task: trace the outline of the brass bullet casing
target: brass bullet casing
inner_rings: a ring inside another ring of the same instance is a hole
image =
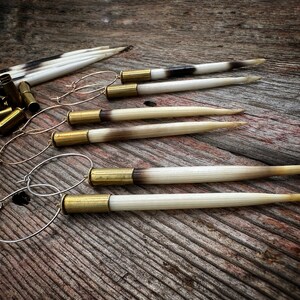
[[[0,81],[2,85],[4,91],[8,98],[8,105],[12,107],[12,108],[23,107],[24,107],[23,103],[22,98],[11,77],[9,74],[5,74],[0,76]]]
[[[134,70],[122,71],[120,74],[120,78],[122,83],[133,83],[147,81],[151,80],[151,70],[149,69],[144,69],[142,70]]]
[[[0,134],[2,135],[6,135],[12,132],[14,128],[15,128],[27,119],[25,114],[23,110],[21,108],[17,108],[14,110],[2,120],[0,122]]]
[[[68,124],[71,125],[86,124],[93,123],[97,123],[101,122],[101,116],[100,118],[101,109],[99,110],[90,110],[76,111],[72,111],[68,113],[67,118]]]
[[[116,98],[129,97],[138,96],[137,88],[137,84],[126,84],[124,85],[112,85],[107,87],[106,90],[106,96],[108,100]]]
[[[78,130],[74,131],[62,132],[53,133],[51,137],[53,145],[56,147],[70,146],[71,145],[85,144],[89,143],[88,134],[88,130]]]
[[[132,168],[102,168],[98,169],[94,168],[90,170],[88,178],[90,185],[94,186],[103,185],[122,185],[133,184],[133,173],[134,169]]]
[[[38,111],[39,111],[40,107],[39,103],[36,100],[31,91],[31,87],[30,86],[27,82],[23,81],[19,84],[19,91],[24,102],[26,107],[30,112],[35,113]]]
[[[62,206],[61,208],[64,214],[83,213],[97,213],[108,212],[110,211],[109,206],[109,202],[110,194],[101,194],[99,195],[64,195],[62,201]]]
[[[0,120],[1,120],[3,119],[11,113],[12,113],[13,109],[10,107],[5,108],[7,109],[0,110]]]

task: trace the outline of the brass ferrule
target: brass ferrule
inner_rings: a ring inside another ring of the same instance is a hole
[[[15,128],[19,125],[26,120],[26,116],[22,108],[17,108],[14,110],[9,114],[2,120],[0,122],[0,134],[2,135],[6,135],[12,132],[14,128]]]
[[[88,130],[75,130],[77,131],[61,132],[54,132],[51,137],[53,145],[56,147],[61,147],[75,145],[81,144],[85,144],[89,143],[88,132]]]
[[[40,108],[40,106],[38,102],[36,100],[31,91],[31,87],[30,86],[27,82],[23,81],[19,84],[19,91],[23,100],[24,100],[26,108],[31,112],[33,113],[37,112]]]
[[[107,87],[106,90],[106,96],[108,100],[116,98],[129,97],[139,96],[138,95],[137,88],[137,84],[128,84],[124,85],[112,85]]]
[[[69,112],[67,116],[67,120],[70,126],[71,125],[84,124],[97,123],[101,122],[100,113],[101,113],[101,109],[99,110],[89,110],[77,111],[73,111]]]
[[[98,169],[94,168],[90,170],[88,178],[90,185],[94,186],[103,185],[122,185],[133,184],[133,173],[134,169],[132,168],[102,168]]]
[[[0,120],[4,119],[4,118],[10,114],[10,113],[14,110],[10,107],[7,108],[2,110],[0,110]]]
[[[4,91],[8,98],[8,104],[13,108],[19,107],[23,107],[23,105],[22,98],[11,77],[9,74],[5,74],[0,76],[0,80]]]
[[[120,74],[120,78],[122,83],[133,83],[146,81],[150,81],[151,79],[151,70],[149,69],[145,69],[141,70],[134,70],[122,71]]]
[[[110,210],[109,205],[109,201],[110,195],[108,194],[102,194],[98,195],[64,195],[62,201],[62,206],[61,208],[64,214],[83,213],[96,213],[109,212]]]

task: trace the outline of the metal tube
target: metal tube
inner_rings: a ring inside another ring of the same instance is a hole
[[[115,169],[109,168],[97,169],[93,168],[95,169],[91,169],[89,173],[88,178],[90,185],[94,186],[101,185],[122,185],[133,184],[133,173],[134,169],[132,168],[113,168]]]
[[[11,76],[8,74],[4,74],[0,76],[0,81],[2,85],[4,91],[8,98],[8,104],[13,108],[20,107],[24,107],[24,105],[20,94],[13,81],[12,80]]]
[[[64,214],[81,213],[94,213],[109,212],[110,210],[109,205],[109,201],[110,195],[108,194],[103,194],[99,195],[64,195],[62,201],[62,207],[61,207]]]
[[[0,134],[2,135],[6,135],[12,132],[14,128],[15,128],[19,125],[26,120],[26,116],[24,112],[21,108],[17,108],[13,111],[2,120],[0,122]]]
[[[101,122],[101,109],[97,109],[99,110],[90,110],[76,111],[72,111],[68,113],[67,117],[67,121],[69,124],[69,125],[88,124],[93,123],[97,123]]]
[[[39,111],[40,107],[39,103],[36,100],[31,91],[31,87],[30,86],[27,82],[23,81],[19,84],[19,89],[21,96],[25,103],[26,108],[30,111],[30,112],[35,113],[38,111]]]
[[[3,119],[11,113],[13,112],[11,111],[13,111],[11,107],[9,107],[0,111],[0,120],[1,120]]]

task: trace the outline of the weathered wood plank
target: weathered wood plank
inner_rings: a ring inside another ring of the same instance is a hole
[[[175,119],[171,121],[208,120],[247,121],[248,125],[239,129],[198,135],[101,144],[57,149],[52,148],[40,157],[19,166],[0,166],[0,198],[20,186],[17,182],[40,161],[55,154],[70,152],[79,152],[90,156],[98,167],[145,167],[158,166],[296,164],[300,164],[299,97],[299,17],[300,7],[298,1],[226,1],[143,1],[60,1],[54,5],[49,1],[0,1],[0,37],[1,45],[0,68],[62,52],[102,45],[135,45],[133,50],[94,65],[75,74],[35,87],[36,96],[43,107],[54,104],[53,98],[66,92],[66,85],[88,73],[101,70],[119,70],[262,57],[267,58],[267,63],[254,69],[238,70],[226,75],[241,76],[251,74],[264,77],[256,84],[192,92],[133,98],[109,102],[102,96],[97,100],[80,105],[80,109],[143,107],[145,101],[153,101],[159,106],[184,105],[196,105],[231,108],[245,108],[245,115]],[[18,245],[1,245],[1,273],[0,299],[48,299],[52,298],[79,299],[289,299],[300,297],[299,266],[299,216],[300,208],[295,202],[260,207],[153,212],[127,212],[98,215],[60,216],[53,225],[38,237]],[[125,194],[153,193],[241,192],[299,193],[299,176],[230,183],[191,184],[185,185],[104,187],[93,189],[85,183],[74,189],[76,193],[102,193]],[[1,238],[20,237],[36,230],[52,217],[59,197],[48,198],[34,197],[27,207],[9,206],[0,212]],[[88,172],[88,163],[82,159],[71,157],[47,165],[35,178],[33,182],[50,182],[60,187],[66,187]],[[44,134],[39,137],[25,137],[10,146],[5,155],[6,159],[22,159],[44,149],[50,134]],[[33,123],[31,128],[51,126],[64,118],[66,109],[51,110]],[[126,126],[169,121],[164,120],[104,124],[110,127]],[[74,101],[78,98],[72,95],[67,101]],[[100,76],[92,82],[103,82]],[[1,146],[9,137],[0,139]],[[62,125],[62,131],[70,128],[66,125]]]

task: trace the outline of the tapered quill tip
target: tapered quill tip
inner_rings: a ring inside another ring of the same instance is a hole
[[[234,127],[236,127],[243,126],[249,124],[246,122],[232,122]]]
[[[212,125],[214,125],[219,126],[215,128],[236,128],[242,126],[247,125],[247,122],[213,122]]]
[[[267,60],[263,58],[257,58],[259,59],[255,59],[255,64],[258,65],[263,63]]]
[[[237,114],[246,112],[245,111],[245,109],[233,109],[231,110],[232,114]]]
[[[129,45],[131,46],[123,46],[112,48],[110,48],[107,50],[104,51],[109,51],[105,53],[110,53],[112,55],[121,53],[130,51],[133,47],[134,46]],[[99,50],[99,54],[101,54],[104,52],[100,51]]]
[[[128,45],[130,46],[124,46],[120,48],[124,48],[120,51],[122,52],[120,53],[127,52],[133,49],[133,45]]]
[[[257,81],[261,79],[263,77],[257,76],[250,76],[246,77],[246,83],[256,82]]]
[[[221,129],[222,127],[225,128],[236,128],[242,126],[247,125],[247,122],[221,122]]]
[[[114,53],[120,53],[127,52],[133,49],[133,46],[131,45],[128,46],[124,45],[123,46],[115,47],[110,47],[109,50]],[[100,52],[101,54],[101,51]]]

